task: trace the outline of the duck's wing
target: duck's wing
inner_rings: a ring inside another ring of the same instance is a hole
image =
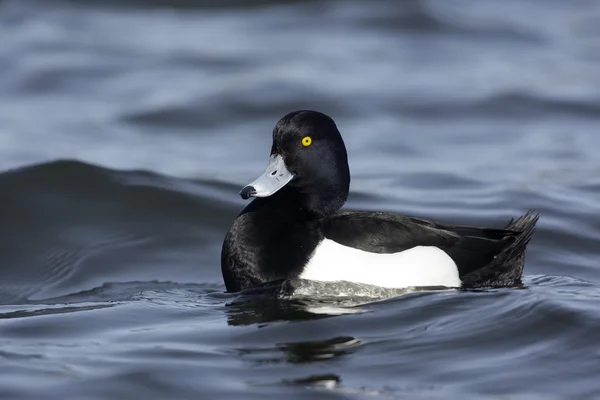
[[[457,264],[461,278],[492,264],[498,264],[497,258],[508,251],[518,243],[521,254],[531,235],[538,217],[528,213],[516,221],[512,221],[503,229],[488,228],[471,226],[443,225],[432,221],[390,213],[362,211],[343,211],[323,220],[321,226],[324,236],[346,246],[374,253],[396,253],[418,246],[435,246],[446,252]]]

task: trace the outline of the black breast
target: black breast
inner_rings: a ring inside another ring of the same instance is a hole
[[[222,250],[221,264],[224,281],[228,291],[234,292],[272,281],[295,278],[300,274],[313,251],[323,238],[318,221],[294,205],[293,199],[286,199],[285,192],[266,199],[255,199],[236,219],[225,238]]]

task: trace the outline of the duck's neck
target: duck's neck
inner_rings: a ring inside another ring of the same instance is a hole
[[[265,198],[257,198],[245,208],[242,214],[259,211],[262,213],[273,214],[284,220],[288,220],[292,219],[309,221],[326,217],[331,215],[341,208],[347,199],[347,192],[342,189],[333,187],[326,190],[310,191],[300,191],[294,187],[285,187],[272,196]]]
[[[347,199],[347,189],[346,191],[341,188],[331,187],[326,190],[315,191],[311,192],[298,193],[302,207],[309,213],[316,218],[325,218],[335,213],[343,206]]]

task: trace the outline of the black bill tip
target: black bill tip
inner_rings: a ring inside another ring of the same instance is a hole
[[[246,186],[245,186],[239,193],[243,200],[244,199],[245,200],[249,198],[253,195],[256,194],[256,191],[254,187],[250,185]]]

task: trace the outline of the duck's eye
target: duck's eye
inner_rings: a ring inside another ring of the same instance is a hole
[[[302,145],[305,147],[307,147],[311,145],[312,143],[312,138],[309,136],[305,136],[302,140]]]

